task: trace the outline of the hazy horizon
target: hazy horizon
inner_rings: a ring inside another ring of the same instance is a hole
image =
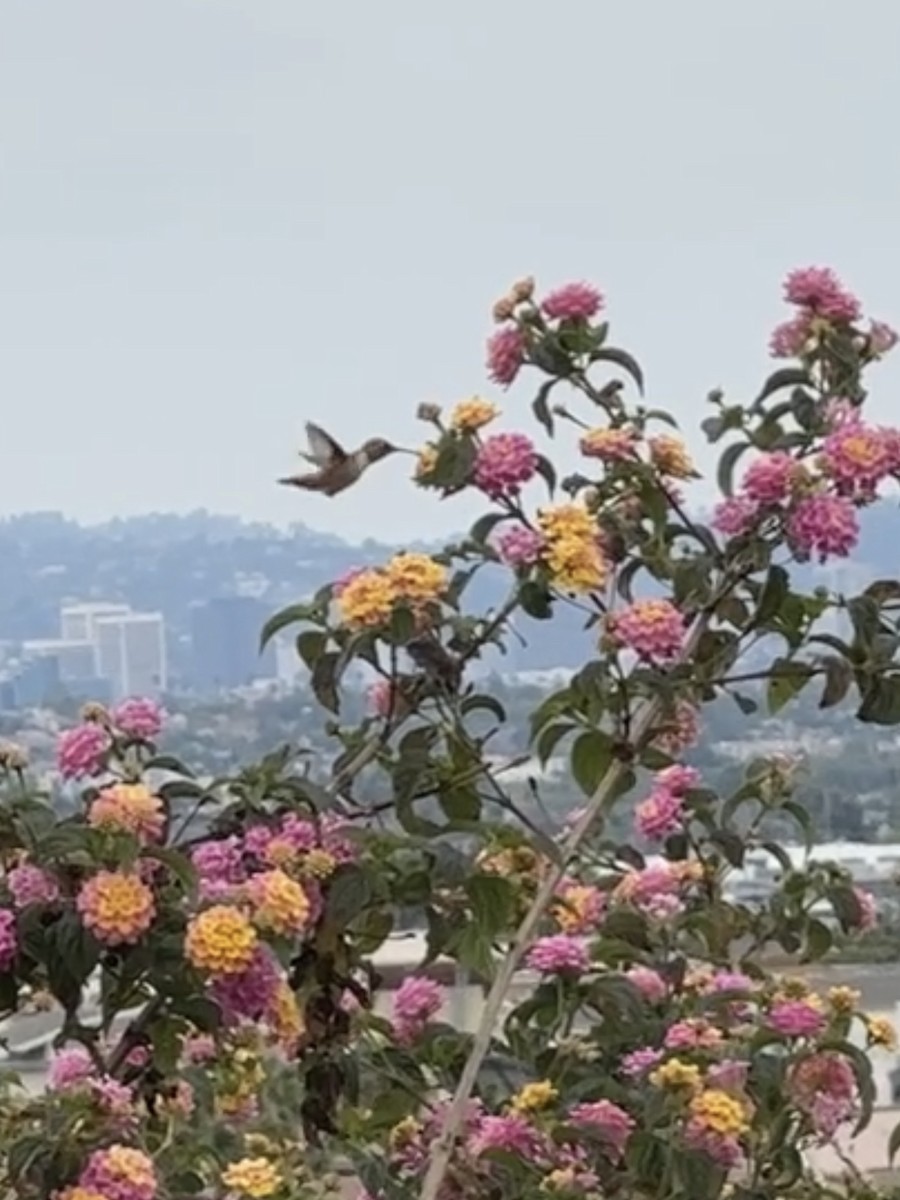
[[[348,443],[378,433],[411,445],[425,436],[413,413],[423,398],[448,403],[477,391],[501,400],[506,428],[530,427],[528,383],[504,395],[487,383],[482,359],[491,303],[514,277],[531,271],[545,287],[572,277],[592,279],[606,292],[615,341],[637,353],[648,375],[648,404],[673,409],[692,441],[711,386],[745,398],[769,370],[768,331],[782,316],[779,282],[793,264],[833,264],[874,315],[900,323],[900,242],[891,236],[900,198],[900,172],[891,137],[900,91],[894,60],[900,8],[873,0],[855,22],[832,0],[735,8],[704,0],[652,7],[573,0],[555,18],[532,0],[436,10],[404,0],[378,5],[304,6],[290,0],[159,0],[152,6],[10,0],[0,49],[0,378],[5,414],[0,451],[0,514],[55,509],[82,521],[192,508],[388,541],[439,536],[466,526],[477,500],[439,501],[411,491],[408,459],[386,460],[357,489],[331,501],[278,488],[273,481],[294,467],[304,419],[319,421]],[[900,357],[873,374],[873,411],[884,419],[900,377]]]

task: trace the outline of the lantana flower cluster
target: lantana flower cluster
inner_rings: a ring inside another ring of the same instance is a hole
[[[404,604],[421,613],[429,606],[440,602],[448,586],[447,569],[428,555],[411,552],[394,555],[383,567],[370,567],[352,571],[336,583],[333,590],[339,621],[352,629],[376,628],[385,625],[398,605]]]
[[[900,429],[867,423],[857,402],[838,395],[819,402],[818,427],[813,447],[796,451],[780,448],[759,452],[744,472],[738,490],[719,504],[714,515],[714,526],[729,538],[781,524],[796,560],[846,558],[857,546],[860,530],[857,510],[875,500],[883,483],[900,475]],[[791,272],[785,284],[785,299],[797,308],[797,315],[774,332],[771,351],[779,357],[799,357],[815,376],[820,349],[830,338],[841,337],[871,359],[883,356],[896,345],[897,334],[881,322],[871,321],[867,331],[860,327],[861,305],[829,268],[807,268]]]

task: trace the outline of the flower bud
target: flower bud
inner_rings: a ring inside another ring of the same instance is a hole
[[[437,423],[441,417],[441,408],[438,404],[431,402],[423,402],[418,406],[416,414],[418,419],[426,422]]]
[[[0,768],[8,770],[22,770],[28,765],[28,755],[24,748],[16,743],[9,741],[0,741]]]
[[[535,288],[535,280],[533,276],[527,276],[515,282],[510,291],[510,297],[516,304],[526,302],[531,300],[533,296]]]
[[[103,704],[93,701],[89,701],[81,708],[81,717],[83,721],[108,726],[110,723],[110,718],[108,710]]]
[[[506,296],[495,302],[492,309],[493,318],[496,323],[502,323],[513,318],[515,311],[515,300],[510,296]]]

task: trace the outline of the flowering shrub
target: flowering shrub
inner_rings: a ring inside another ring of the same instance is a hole
[[[900,478],[900,433],[865,420],[863,373],[897,341],[826,269],[793,272],[784,292],[795,313],[772,337],[772,353],[789,359],[745,406],[713,393],[703,432],[723,448],[717,475],[722,497],[707,525],[681,492],[699,475],[669,416],[632,397],[644,384],[635,358],[610,343],[604,296],[580,282],[540,295],[524,279],[495,305],[487,372],[503,387],[536,374],[535,432],[497,428],[499,404],[480,397],[419,411],[431,431],[415,465],[414,486],[443,498],[473,487],[490,506],[464,539],[436,555],[408,551],[344,577],[269,620],[263,639],[298,624],[297,644],[336,745],[328,768],[281,749],[234,778],[205,783],[156,749],[165,717],[147,700],[87,709],[82,724],[59,740],[58,771],[82,790],[79,814],[62,820],[29,784],[20,751],[2,746],[0,1004],[6,1014],[57,1007],[62,1025],[45,1097],[27,1097],[9,1081],[0,1111],[0,1165],[11,1196],[91,1200],[315,1196],[335,1189],[334,1167],[347,1162],[371,1200],[607,1196],[661,1200],[730,1194],[742,1200],[812,1199],[833,1193],[811,1168],[808,1151],[869,1120],[874,1094],[868,1048],[893,1046],[894,1032],[846,986],[815,994],[798,969],[828,953],[834,932],[870,929],[875,905],[836,867],[811,860],[798,869],[781,845],[788,825],[809,845],[813,835],[785,758],[751,761],[734,793],[719,797],[684,757],[701,733],[703,705],[728,696],[748,715],[762,702],[774,712],[816,680],[823,707],[851,701],[862,722],[900,724],[899,583],[879,580],[854,597],[797,588],[792,564],[848,556],[859,533],[858,513]],[[510,762],[490,753],[506,713],[472,678],[471,664],[504,638],[517,614],[548,621],[563,607],[581,611],[594,653],[534,711],[530,731],[537,764],[564,757],[584,803],[560,828],[538,827],[504,786]],[[404,910],[418,913],[428,928],[428,957],[379,1012],[372,957]],[[445,994],[428,970],[439,959],[450,960],[487,986],[483,1018],[473,1035],[444,1021]],[[726,884],[752,850],[765,850],[781,869],[773,895],[757,906],[736,902]],[[465,610],[466,586],[483,567],[506,572],[508,599],[484,617]],[[345,675],[360,664],[372,679],[365,719],[342,720]],[[560,481],[538,438],[564,437],[570,430],[584,470]],[[630,845],[610,837],[610,812],[626,807],[634,824]],[[794,958],[799,972],[772,974],[771,951]],[[527,971],[525,998],[512,1001],[511,982]],[[860,1178],[844,1190],[874,1194]]]

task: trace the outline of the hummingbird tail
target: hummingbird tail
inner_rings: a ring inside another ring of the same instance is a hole
[[[299,476],[282,477],[277,480],[278,485],[291,486],[303,489],[309,489],[313,486],[314,476],[298,475]]]

